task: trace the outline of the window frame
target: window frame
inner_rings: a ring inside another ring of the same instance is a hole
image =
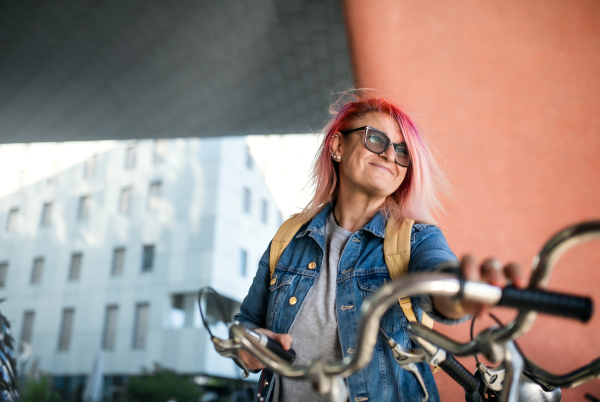
[[[52,215],[53,209],[53,202],[47,202],[43,204],[42,209],[42,213],[40,219],[40,227],[46,227],[50,226],[51,222]]]
[[[124,272],[125,265],[126,251],[126,247],[113,247],[113,252],[111,264],[111,277],[118,277],[123,276]],[[117,256],[120,252],[122,256],[120,260],[120,267],[117,267]],[[117,268],[121,268],[118,271]]]
[[[156,249],[155,244],[144,244],[142,247],[142,257],[141,272],[144,273],[151,272],[154,270],[155,260]],[[151,250],[151,253],[148,253],[147,250]],[[148,254],[151,256],[147,259]],[[148,262],[149,259],[149,264]]]
[[[8,214],[7,219],[5,230],[8,232],[13,233],[17,231],[18,223],[19,207],[14,207],[10,209]]]
[[[91,213],[91,197],[90,195],[86,195],[84,196],[80,196],[79,199],[79,203],[77,213],[77,220],[80,221],[88,221],[90,217]]]
[[[150,310],[149,311],[150,305],[148,302],[137,302],[135,308],[135,312],[133,330],[132,345],[132,349],[137,350],[142,350],[146,349],[147,343],[147,338],[149,326]],[[141,315],[143,311],[145,315]]]
[[[21,332],[19,338],[19,342],[26,342],[30,344],[33,336],[33,328],[35,317],[35,310],[25,310],[23,313],[23,320],[21,328]]]
[[[0,261],[0,288],[5,288],[6,286],[8,272],[9,266],[9,262],[7,261]]]
[[[75,281],[79,281],[81,275],[81,271],[83,259],[83,252],[73,252],[71,255],[68,279],[70,282]]]
[[[68,352],[70,347],[73,329],[75,309],[71,307],[63,308],[62,312],[61,321],[59,332],[58,343],[58,352]]]
[[[250,188],[248,187],[244,187],[243,190],[243,212],[247,214],[251,214],[252,208],[252,201],[251,203],[252,197],[252,192]]]
[[[30,285],[40,285],[41,283],[45,261],[45,257],[36,257],[33,261],[32,269],[30,279]]]
[[[118,329],[118,322],[119,306],[116,304],[106,305],[102,336],[101,345],[101,349],[107,351],[114,351],[116,346],[117,335]]]

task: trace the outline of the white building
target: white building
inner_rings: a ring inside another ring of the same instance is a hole
[[[44,370],[60,380],[89,374],[98,351],[102,349],[105,375],[123,376],[139,374],[142,367],[151,368],[155,362],[181,373],[237,378],[239,374],[232,361],[218,356],[200,324],[195,295],[200,287],[209,285],[230,299],[231,310],[236,309],[249,288],[260,258],[281,222],[281,216],[272,197],[248,151],[243,137],[215,139],[185,139],[90,143],[86,145],[60,144],[5,145],[0,147],[1,184],[10,188],[0,199],[0,290],[0,298],[7,298],[0,308],[13,324],[14,338],[30,343]]]

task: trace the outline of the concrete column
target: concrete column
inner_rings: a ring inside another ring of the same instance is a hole
[[[357,86],[387,90],[416,117],[426,135],[438,151],[454,189],[454,199],[444,199],[447,215],[440,217],[440,225],[458,257],[470,251],[482,259],[493,255],[504,262],[513,261],[529,267],[534,256],[550,236],[567,225],[600,217],[600,3],[596,1],[496,1],[462,0],[450,1],[344,0],[344,8]],[[554,373],[566,373],[600,355],[600,317],[594,317],[589,325],[553,318],[540,318],[532,331],[518,342],[529,357]],[[600,242],[582,246],[559,262],[550,284],[552,289],[596,296],[600,280]],[[436,374],[443,401],[464,401],[457,385],[444,374]],[[564,400],[582,400],[586,391],[598,396],[598,380],[578,388],[564,391]],[[442,330],[463,341],[468,340],[468,327],[464,324]],[[510,312],[499,312],[505,323],[513,316]],[[481,326],[491,324],[491,320],[481,320]],[[473,359],[467,359],[468,367],[474,367]]]

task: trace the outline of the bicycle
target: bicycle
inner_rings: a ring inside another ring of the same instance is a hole
[[[0,402],[11,402],[19,399],[19,394],[17,388],[17,360],[13,350],[15,345],[10,328],[10,324],[6,317],[0,314]],[[7,299],[2,298],[0,303]]]
[[[249,371],[237,354],[243,349],[260,360],[271,370],[285,377],[310,380],[318,392],[331,394],[332,400],[343,401],[338,384],[340,378],[345,378],[365,367],[370,361],[378,334],[382,333],[400,366],[413,374],[421,386],[423,402],[428,399],[427,391],[415,363],[424,362],[440,367],[465,389],[465,399],[470,402],[499,400],[505,402],[561,401],[560,388],[574,387],[600,377],[600,358],[567,374],[556,376],[527,359],[519,350],[514,341],[533,326],[538,313],[552,314],[586,322],[592,316],[593,304],[590,298],[541,290],[547,284],[553,267],[560,256],[571,247],[584,241],[600,237],[600,221],[570,226],[548,240],[534,261],[533,270],[528,289],[500,288],[486,284],[466,281],[451,273],[426,273],[411,275],[384,285],[372,298],[363,304],[357,335],[356,352],[350,360],[331,362],[316,360],[305,366],[292,366],[293,354],[286,352],[280,345],[257,332],[238,323],[229,325],[229,340],[220,339],[210,334],[217,353],[232,358],[244,371],[243,376],[248,377]],[[407,330],[410,336],[421,348],[407,349],[397,344],[380,329],[379,324],[384,313],[401,298],[424,294],[451,297],[483,303],[492,306],[505,306],[520,309],[517,317],[506,326],[486,329],[468,343],[459,343],[418,323],[407,323]],[[495,369],[480,365],[473,375],[453,357],[467,356],[481,354],[494,363],[503,363]],[[199,304],[205,290],[199,292]]]

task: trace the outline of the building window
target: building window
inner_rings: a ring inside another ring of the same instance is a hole
[[[153,160],[154,164],[159,164],[163,162],[164,162],[166,154],[166,140],[164,139],[155,139],[154,143],[153,156]]]
[[[153,181],[150,185],[149,191],[148,204],[149,209],[154,209],[158,208],[160,203],[161,183],[160,181]]]
[[[32,285],[40,284],[41,282],[42,273],[44,264],[44,258],[40,257],[39,257],[35,259],[34,259],[31,276],[30,281]]]
[[[96,169],[97,160],[97,156],[93,155],[86,160],[84,166],[84,178],[90,178],[94,177]]]
[[[49,226],[50,224],[53,206],[53,204],[51,203],[45,203],[42,209],[42,213],[40,221],[40,225],[43,226]]]
[[[246,250],[241,250],[240,257],[240,273],[242,276],[246,276],[247,272],[248,256],[248,254]]]
[[[103,334],[102,339],[102,346],[101,344],[103,350],[114,350],[116,337],[117,324],[118,310],[118,306],[114,305],[111,305],[106,307],[104,326]]]
[[[78,213],[77,217],[80,221],[88,219],[90,214],[91,204],[91,197],[89,196],[82,196],[79,200]]]
[[[266,224],[268,221],[268,204],[267,200],[263,199],[261,203],[261,221]]]
[[[23,316],[23,320],[21,332],[20,337],[21,342],[31,343],[33,330],[33,324],[35,315],[34,311],[25,311]]]
[[[126,215],[129,214],[130,210],[132,194],[132,187],[122,188],[121,192],[119,204],[119,213]]]
[[[147,332],[148,328],[149,314],[149,303],[138,303],[136,306],[133,337],[132,345],[133,349],[144,349],[146,345]]]
[[[223,296],[219,297],[220,303],[206,303],[204,310],[206,320],[209,325],[216,325],[219,321],[224,322],[228,322],[232,321],[234,316],[240,312],[240,303],[232,299]],[[203,325],[199,321],[198,326]]]
[[[155,249],[154,245],[144,245],[143,247],[142,264],[142,272],[148,272],[152,271],[154,262],[154,257]]]
[[[6,230],[9,232],[15,232],[17,228],[18,218],[18,213],[19,209],[17,208],[12,208],[9,212],[7,221]]]
[[[170,323],[170,327],[174,329],[178,329],[184,327],[186,323],[185,298],[185,294],[176,294],[172,296],[172,301],[169,319]]]
[[[136,164],[137,154],[137,146],[135,145],[129,145],[126,150],[125,163],[124,165],[125,169],[134,169]]]
[[[251,190],[248,188],[244,188],[243,193],[243,208],[244,212],[249,213],[251,212]]]
[[[73,253],[71,257],[70,267],[69,272],[69,280],[72,281],[78,280],[80,278],[80,274],[82,262],[82,254],[80,253]]]
[[[173,294],[171,297],[171,306],[169,318],[169,327],[173,329],[178,329],[186,327],[201,327],[201,321],[198,309],[198,304],[197,293],[183,293],[179,294]],[[221,301],[218,306],[224,306],[224,302],[225,298],[220,298]],[[217,322],[212,322],[209,324],[213,324]],[[230,317],[220,318],[225,319]]]
[[[59,336],[58,351],[68,351],[70,343],[73,324],[74,314],[74,308],[65,308],[63,310],[61,323]]]
[[[250,170],[252,169],[253,165],[253,160],[250,151],[250,149],[247,145],[246,148],[246,167]]]
[[[0,265],[0,288],[4,288],[6,285],[6,280],[8,268],[8,262],[1,262]]]
[[[122,276],[124,271],[125,255],[125,248],[120,247],[113,250],[113,255],[111,273],[112,276]]]

